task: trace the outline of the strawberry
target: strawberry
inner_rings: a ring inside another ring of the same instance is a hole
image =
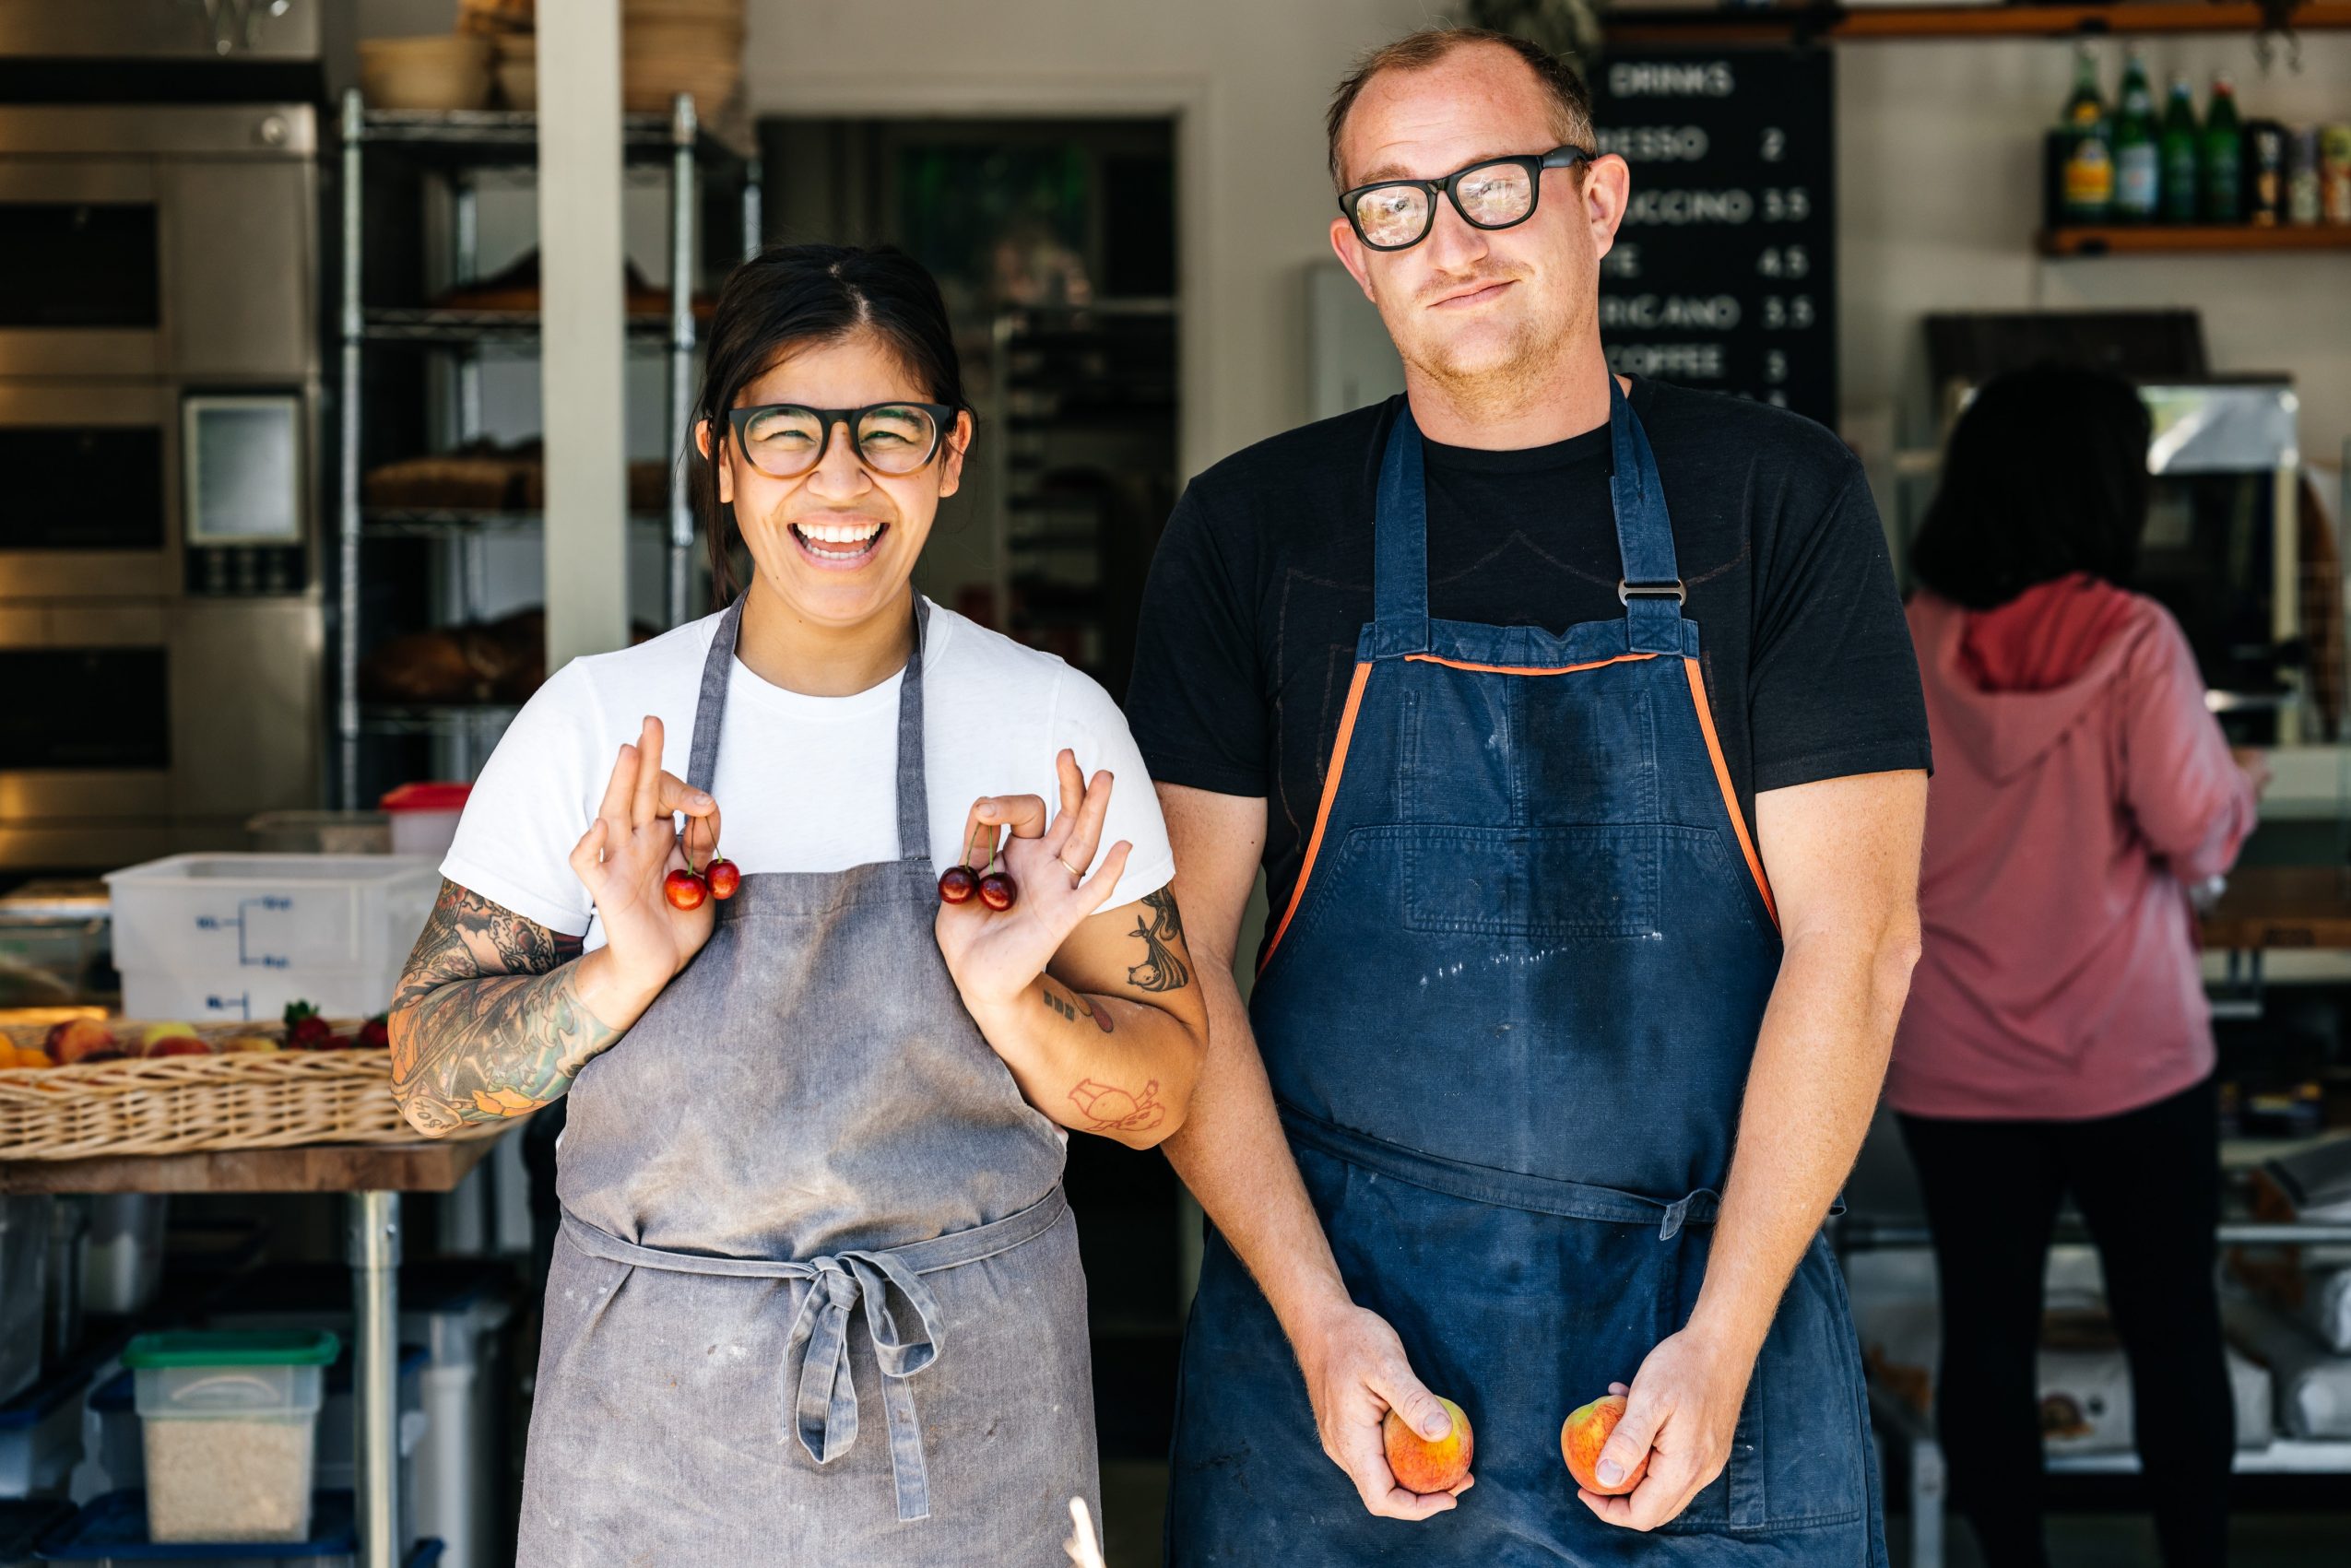
[[[378,1015],[364,1021],[359,1030],[355,1044],[360,1049],[384,1049],[389,1047],[388,1022],[386,1015]]]
[[[307,1001],[296,1001],[288,1004],[284,1013],[288,1047],[301,1050],[316,1050],[332,1048],[329,1043],[334,1034],[326,1020]]]

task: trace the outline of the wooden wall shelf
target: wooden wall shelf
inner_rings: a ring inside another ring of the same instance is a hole
[[[2112,254],[2157,254],[2300,252],[2351,250],[2351,225],[2309,227],[2194,226],[2147,225],[2121,227],[2079,227],[2042,230],[2037,237],[2037,247],[2042,254],[2054,257],[2092,257]]]
[[[2261,7],[2251,4],[2213,5],[2175,0],[2126,0],[2115,5],[2035,5],[1850,7],[1826,3],[1731,10],[1706,8],[1618,11],[1605,24],[1610,42],[1648,45],[1766,42],[1798,37],[1849,41],[1921,40],[2069,39],[2085,33],[2136,36],[2257,31],[2262,26]],[[2291,25],[2299,33],[2351,29],[2351,0],[2307,0],[2293,15]]]

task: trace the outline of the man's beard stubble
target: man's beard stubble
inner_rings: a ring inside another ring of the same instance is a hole
[[[1441,391],[1448,403],[1471,419],[1494,419],[1523,410],[1546,393],[1567,343],[1575,337],[1575,322],[1565,314],[1549,321],[1523,315],[1508,323],[1499,357],[1482,353],[1480,364],[1464,364],[1450,344],[1433,331],[1408,353],[1400,342],[1400,354]],[[1423,297],[1453,293],[1471,282],[1522,281],[1511,274],[1478,275],[1469,278],[1453,278],[1431,284],[1421,291]]]

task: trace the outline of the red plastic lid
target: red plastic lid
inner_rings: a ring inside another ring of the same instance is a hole
[[[403,784],[384,795],[378,803],[381,808],[389,812],[447,812],[463,810],[472,785],[463,783],[430,782]]]

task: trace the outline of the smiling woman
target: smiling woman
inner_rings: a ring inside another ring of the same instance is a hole
[[[1060,1180],[1068,1129],[1148,1148],[1182,1126],[1205,1036],[1163,822],[1122,717],[1093,681],[915,595],[910,577],[975,433],[937,286],[900,253],[808,246],[774,250],[738,269],[718,301],[696,433],[722,611],[632,649],[573,662],[519,715],[475,787],[444,869],[444,896],[409,965],[393,1016],[397,1093],[428,1133],[570,1097],[557,1185],[561,1203],[527,1459],[519,1563],[833,1558],[861,1562],[1045,1562],[1058,1547],[1067,1499],[1097,1495],[1083,1279]],[[1018,878],[1017,903],[940,906],[939,876],[967,855]],[[665,878],[712,867],[722,842],[736,893],[673,905]],[[738,536],[753,567],[739,591],[727,567]]]

